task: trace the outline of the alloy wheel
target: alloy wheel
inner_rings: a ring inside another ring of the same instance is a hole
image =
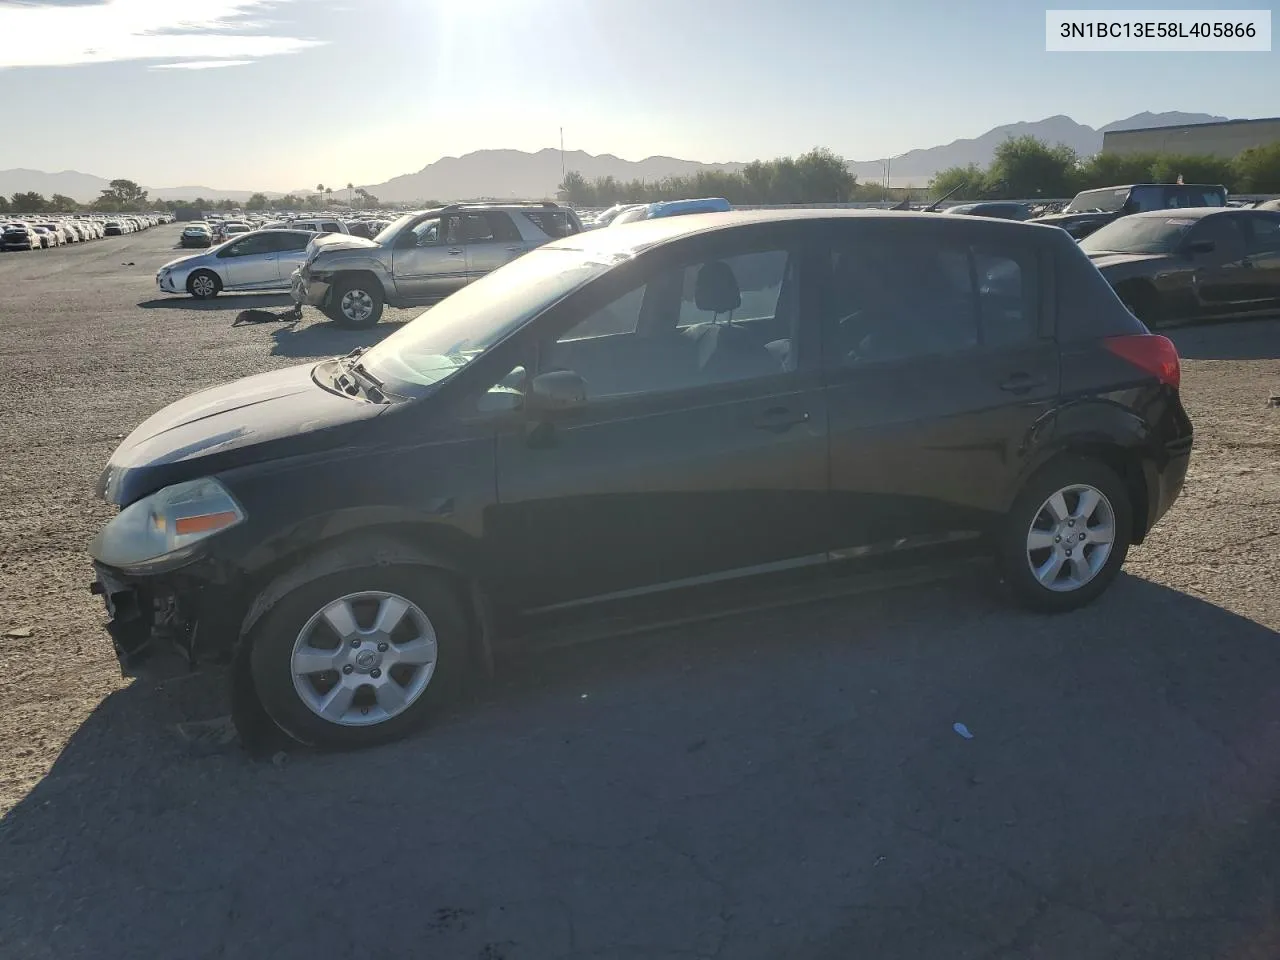
[[[1060,489],[1044,501],[1032,521],[1026,537],[1027,561],[1032,573],[1041,585],[1054,592],[1070,592],[1081,588],[1094,579],[1106,564],[1115,542],[1116,530],[1115,511],[1108,499],[1098,488],[1085,484],[1072,484]]]
[[[354,322],[360,323],[366,320],[371,314],[373,310],[373,301],[367,292],[358,289],[347,290],[340,301],[340,310],[345,317]]]
[[[436,669],[438,644],[433,624],[420,608],[400,595],[378,591],[366,591],[347,595],[330,602],[310,618],[295,639],[290,663],[295,691],[308,709],[324,720],[342,726],[368,726],[384,722],[406,711],[425,691]]]

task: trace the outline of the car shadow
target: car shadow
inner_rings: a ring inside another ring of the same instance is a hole
[[[221,294],[213,299],[202,300],[188,296],[175,294],[171,297],[163,297],[139,302],[138,306],[143,309],[199,310],[212,311],[237,311],[253,308],[265,309],[270,308],[280,309],[294,305],[289,293],[277,293],[261,294],[232,292]]]
[[[275,356],[301,358],[334,356],[347,353],[357,347],[374,345],[404,326],[406,322],[382,322],[367,330],[354,330],[341,327],[328,320],[302,326],[298,325],[281,326],[273,330],[271,354]]]
[[[46,776],[0,822],[1,954],[27,958],[169,956],[713,956],[975,956],[1015,944],[1019,955],[1137,956],[1136,944],[1161,944],[1160,957],[1275,956],[1274,893],[1280,868],[1280,662],[1275,631],[1211,603],[1125,575],[1093,607],[1050,618],[1010,610],[967,579],[814,603],[567,648],[526,652],[494,683],[409,740],[354,754],[291,753],[255,763],[234,747],[186,742],[173,732],[199,679],[135,684],[107,697],[80,726]]]
[[[1171,331],[1159,331],[1175,342],[1180,358],[1196,360],[1255,360],[1280,358],[1280,318],[1265,318],[1183,328]]]

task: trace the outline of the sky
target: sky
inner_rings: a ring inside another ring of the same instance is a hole
[[[1063,114],[1095,127],[1145,110],[1203,112],[1236,118],[1280,115],[1280,53],[1046,53],[1044,6],[1025,0],[737,0],[0,0],[0,167],[78,171],[160,187],[198,185],[222,189],[294,190],[318,183],[372,185],[447,156],[487,148],[537,149],[558,146],[562,127],[565,147],[635,159],[657,154],[714,162],[771,158],[825,145],[850,160],[872,160],[979,134],[996,125]],[[1161,8],[1234,8],[1245,4],[1165,3]],[[1050,0],[1052,9],[1103,7],[1103,3]]]

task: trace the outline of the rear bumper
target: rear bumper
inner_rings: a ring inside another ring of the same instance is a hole
[[[1167,512],[1180,494],[1184,486],[1193,447],[1193,427],[1175,392],[1165,414],[1160,420],[1153,441],[1152,455],[1144,460],[1143,467],[1148,493],[1148,510],[1143,534],[1150,530]]]

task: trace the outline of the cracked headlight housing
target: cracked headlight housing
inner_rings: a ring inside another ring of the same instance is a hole
[[[170,567],[178,565],[192,556],[201,542],[218,533],[244,522],[246,514],[227,489],[214,478],[202,478],[166,487],[126,507],[103,528],[91,543],[89,551],[94,559],[105,565],[127,571],[144,572],[156,567]]]

